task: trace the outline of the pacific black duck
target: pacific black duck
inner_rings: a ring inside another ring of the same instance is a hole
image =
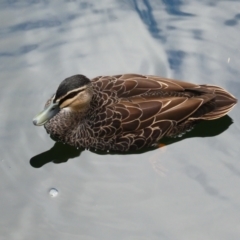
[[[47,131],[55,140],[63,142],[73,146],[101,150],[105,150],[122,151],[135,150],[156,145],[163,136],[173,136],[191,129],[196,123],[202,120],[211,120],[219,118],[227,114],[234,106],[238,102],[235,97],[222,88],[210,85],[199,85],[150,75],[124,74],[125,75],[105,76],[100,76],[90,80],[86,77],[82,75],[75,75],[65,79],[59,86],[56,92],[47,102],[44,110],[32,120],[35,125],[44,125]]]

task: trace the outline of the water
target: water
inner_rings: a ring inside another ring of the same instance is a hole
[[[239,15],[240,1],[172,1],[136,0],[128,1],[104,0],[100,2],[92,1],[28,1],[24,2],[14,1],[1,1],[0,6],[0,156],[0,168],[1,184],[0,209],[1,239],[73,239],[152,239],[218,239],[239,239],[240,235],[239,223],[240,219],[240,166],[239,162],[240,104],[236,106],[229,116],[220,121],[201,126],[180,138],[170,139],[166,146],[159,149],[138,154],[121,155],[108,153],[104,154],[78,150],[52,141],[43,128],[33,126],[32,119],[43,107],[44,103],[54,92],[63,79],[79,72],[91,78],[98,75],[119,74],[128,72],[160,75],[193,82],[220,85],[240,99],[239,40],[240,20]],[[53,185],[62,191],[53,200],[48,193]]]

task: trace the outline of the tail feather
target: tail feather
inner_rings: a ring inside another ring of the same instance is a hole
[[[210,90],[212,90],[212,93],[215,94],[215,109],[212,111],[202,116],[201,119],[210,120],[218,119],[218,118],[222,117],[228,113],[235,105],[237,103],[237,99],[231,94],[224,89],[220,87],[216,86],[208,85],[200,85]]]

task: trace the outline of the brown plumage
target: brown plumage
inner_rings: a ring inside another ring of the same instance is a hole
[[[50,110],[54,112],[57,105],[58,110],[47,119],[41,119],[38,117],[34,120],[34,124],[39,125],[44,124],[47,131],[55,139],[77,147],[89,148],[100,150],[108,150],[121,151],[136,150],[146,147],[154,146],[163,136],[173,136],[186,131],[201,120],[211,120],[219,118],[227,114],[233,107],[237,101],[232,95],[222,88],[216,86],[206,85],[200,85],[154,76],[147,76],[135,74],[123,74],[125,75],[105,76],[101,76],[90,80],[82,75],[76,75],[66,79],[61,83],[55,95],[46,103],[46,109],[51,102],[55,107]]]

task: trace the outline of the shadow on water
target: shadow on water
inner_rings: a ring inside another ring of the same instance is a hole
[[[229,128],[229,127],[233,122],[229,116],[225,116],[221,118],[213,121],[204,121],[200,123],[190,132],[188,132],[181,137],[171,138],[165,138],[161,139],[161,143],[165,145],[169,145],[188,138],[197,137],[212,137],[216,136],[220,134]],[[74,147],[62,143],[56,142],[52,148],[45,152],[39,154],[31,158],[30,161],[31,166],[35,168],[39,168],[47,163],[51,162],[59,164],[67,161],[72,158],[78,157],[84,149],[77,149]],[[114,155],[116,154],[121,155],[140,154],[157,149],[155,148],[149,148],[138,151],[134,151],[125,153],[113,152],[105,152],[89,150],[92,152],[102,155]]]
[[[160,142],[166,145],[169,145],[173,143],[175,143],[184,139],[195,137],[213,137],[218,135],[226,131],[233,122],[232,118],[231,118],[227,115],[223,117],[222,118],[211,121],[203,121],[198,124],[191,132],[188,132],[181,137],[173,138],[163,138]]]
[[[39,154],[31,158],[30,161],[31,166],[35,168],[39,168],[46,164],[47,163],[52,162],[57,164],[61,163],[66,162],[70,159],[73,158],[80,156],[80,155],[83,150],[84,149],[77,149],[74,147],[58,142],[56,142],[52,148],[45,152]]]

